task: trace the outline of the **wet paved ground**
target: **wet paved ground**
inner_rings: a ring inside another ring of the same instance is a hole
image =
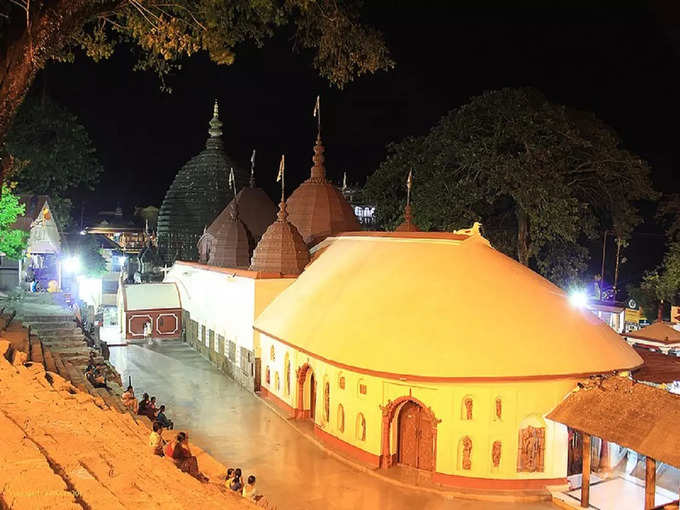
[[[139,397],[144,392],[157,396],[158,402],[166,405],[168,417],[174,421],[176,429],[191,429],[191,440],[227,466],[241,467],[246,476],[251,473],[257,475],[259,490],[282,510],[354,510],[365,509],[396,510],[440,510],[445,509],[468,510],[512,510],[519,509],[534,510],[554,508],[550,503],[519,503],[515,504],[446,499],[442,496],[398,487],[354,469],[324,452],[297,432],[258,399],[224,376],[184,343],[167,341],[160,345],[134,345],[111,348],[111,361],[121,374],[126,384],[129,375]],[[102,336],[116,334],[115,329],[108,328]]]

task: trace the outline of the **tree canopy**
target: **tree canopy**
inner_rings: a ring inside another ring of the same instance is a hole
[[[28,234],[22,230],[11,228],[18,216],[24,215],[25,210],[25,206],[20,203],[18,198],[7,185],[3,185],[0,201],[0,253],[5,254],[9,259],[19,260],[23,252],[27,245]]]
[[[612,230],[618,239],[627,240],[635,226],[641,222],[635,202],[658,197],[651,185],[648,164],[624,148],[616,133],[591,113],[575,111],[548,101],[543,94],[532,88],[508,88],[473,97],[470,102],[448,113],[424,136],[412,137],[388,147],[388,157],[368,180],[365,191],[367,198],[377,206],[378,221],[387,229],[400,223],[406,192],[404,182],[410,168],[415,171],[412,204],[416,223],[423,230],[450,230],[463,227],[477,220],[483,223],[485,232],[495,246],[554,281],[563,284],[575,279],[585,270],[588,258],[587,239],[597,237],[603,230]]]
[[[17,172],[9,177],[17,183],[16,189],[19,193],[48,194],[56,217],[62,230],[69,224],[71,206],[70,193],[75,189],[82,188],[92,190],[99,179],[102,169],[96,155],[96,151],[86,130],[77,117],[64,108],[46,98],[41,99],[30,96],[21,106],[9,132],[6,143],[9,152],[22,162]]]
[[[677,302],[676,298],[680,292],[680,242],[676,242],[671,243],[664,257],[662,264],[654,270],[646,272],[639,286],[632,286],[628,288],[629,295],[638,301],[645,312],[648,319],[653,320],[656,316],[656,312],[660,303],[672,304]]]
[[[96,60],[109,57],[120,42],[137,49],[138,69],[153,69],[163,77],[178,65],[183,57],[204,51],[218,64],[233,63],[239,44],[250,43],[260,46],[278,31],[284,30],[291,35],[293,49],[312,50],[312,65],[335,86],[342,87],[356,76],[392,67],[393,63],[380,33],[360,21],[360,0],[206,0],[43,0],[12,0],[0,8],[0,144],[2,144],[15,112],[40,68],[51,59],[72,60],[76,49],[81,48],[86,55]]]

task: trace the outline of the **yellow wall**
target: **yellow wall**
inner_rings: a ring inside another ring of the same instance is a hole
[[[567,456],[567,429],[561,425],[545,419],[546,439],[544,471],[535,473],[517,472],[518,435],[521,423],[543,421],[542,417],[555,407],[576,384],[576,379],[559,379],[536,381],[448,383],[413,383],[365,375],[344,370],[302,353],[261,333],[257,333],[255,342],[261,348],[262,370],[262,385],[292,407],[296,407],[298,390],[296,369],[307,363],[312,367],[317,383],[316,423],[324,431],[352,445],[376,455],[381,454],[382,414],[381,407],[390,401],[410,394],[430,408],[441,422],[437,425],[437,447],[436,472],[471,477],[513,479],[546,478],[560,478],[566,476]],[[459,462],[458,443],[467,435],[472,441],[471,470],[463,470]],[[501,463],[497,469],[493,467],[491,452],[493,441],[502,441]],[[324,418],[323,388],[326,380],[330,382],[330,414],[328,422]],[[357,437],[356,422],[358,413],[363,413],[366,421],[366,438],[363,442]],[[473,399],[473,420],[464,419],[464,399],[469,396]],[[285,372],[286,353],[291,361],[290,393],[286,393]],[[338,425],[338,403],[343,405],[345,417],[345,431],[340,431]],[[495,414],[497,396],[502,400],[502,418],[497,420]],[[391,451],[396,452],[396,426],[392,426]],[[366,396],[359,393],[359,384],[367,385]],[[345,376],[345,390],[339,388],[340,376]],[[266,368],[270,368],[270,385],[266,384]],[[279,372],[280,388],[275,388],[276,372]],[[305,394],[305,409],[309,408],[308,398]],[[273,345],[275,359],[270,359]]]

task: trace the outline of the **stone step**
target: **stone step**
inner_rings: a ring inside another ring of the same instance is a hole
[[[78,334],[83,334],[79,328],[36,328],[31,326],[31,331],[36,334],[42,337],[49,336],[74,336]]]
[[[23,322],[30,323],[38,323],[45,322],[43,323],[66,322],[74,322],[74,316],[70,315],[22,315],[19,317]]]
[[[43,342],[51,343],[68,342],[84,342],[86,338],[82,335],[66,335],[62,336],[48,335],[43,335],[37,332],[37,336],[39,336]]]

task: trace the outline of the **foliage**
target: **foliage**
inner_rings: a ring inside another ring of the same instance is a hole
[[[640,303],[642,307],[646,312],[648,318],[651,319],[650,315],[655,315],[659,302],[675,303],[680,292],[680,242],[673,242],[664,256],[661,266],[645,274],[639,286],[629,288],[629,294]]]
[[[62,230],[67,226],[70,216],[71,202],[68,196],[71,191],[78,188],[92,189],[99,179],[102,169],[92,142],[85,128],[72,113],[48,99],[41,100],[30,96],[21,106],[6,140],[7,148],[13,155],[24,162],[22,168],[10,177],[17,182],[17,192],[49,195],[52,207]]]
[[[666,233],[669,239],[676,241],[680,241],[680,194],[668,194],[663,196],[659,204],[656,217],[666,223]]]
[[[98,0],[87,2],[77,0],[70,9],[63,7],[65,16],[71,16],[71,32],[60,47],[41,49],[50,53],[49,58],[72,62],[75,48],[79,48],[96,61],[110,57],[119,43],[131,43],[137,46],[138,69],[152,69],[162,77],[178,67],[181,58],[205,51],[216,64],[233,64],[238,45],[248,42],[261,46],[278,31],[288,28],[294,48],[314,50],[313,66],[333,84],[341,88],[356,76],[390,68],[393,64],[380,33],[360,22],[359,15],[362,6],[359,0],[226,0],[177,0],[170,2],[163,0]],[[5,13],[10,24],[15,18],[26,19],[26,9],[17,4],[9,6]],[[37,15],[47,12],[48,0],[32,0],[27,7]]]
[[[144,207],[135,207],[134,215],[138,217],[145,223],[145,228],[147,223],[150,231],[156,231],[157,224],[159,211],[159,208],[151,205]]]
[[[416,222],[421,229],[449,230],[469,225],[473,220],[481,220],[493,245],[558,283],[567,284],[585,270],[588,258],[585,242],[605,229],[613,230],[624,241],[640,221],[635,202],[642,199],[655,199],[657,195],[650,185],[648,165],[638,157],[622,148],[620,139],[610,128],[590,113],[576,112],[550,102],[538,91],[529,87],[488,92],[444,116],[425,136],[408,138],[402,142],[388,146],[388,157],[367,181],[366,195],[377,206],[378,220],[385,228],[392,228],[400,222],[405,196],[404,180],[410,168],[414,168],[413,208]]]
[[[24,215],[25,210],[25,206],[19,203],[19,199],[8,186],[3,185],[2,190],[2,195],[0,199],[0,253],[4,253],[9,259],[19,260],[27,245],[28,234],[22,230],[11,228],[18,216]]]

